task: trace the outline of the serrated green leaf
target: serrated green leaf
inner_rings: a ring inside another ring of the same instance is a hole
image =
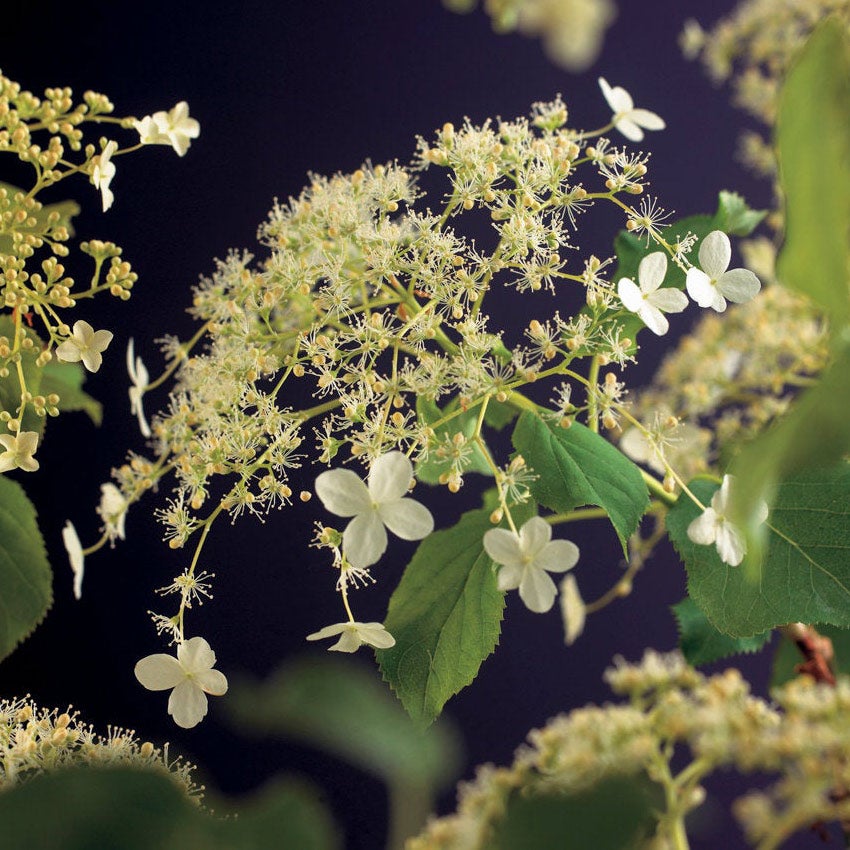
[[[27,390],[34,395],[40,394],[43,369],[36,366],[36,360],[41,351],[42,345],[40,338],[30,329],[24,327],[24,336],[33,341],[33,346],[21,353],[21,365]],[[0,410],[5,410],[15,417],[20,406],[21,396],[20,380],[15,366],[10,364],[8,377],[0,378]],[[31,406],[27,406],[21,425],[20,431],[31,431],[41,434],[44,428],[45,420],[35,414]],[[10,315],[0,315],[0,336],[4,336],[13,341],[15,334],[15,324]]]
[[[751,210],[744,199],[739,193],[722,190],[719,195],[718,209],[715,218],[717,228],[732,236],[745,237],[749,235],[767,215],[767,210]]]
[[[382,673],[417,726],[428,726],[440,713],[445,703],[475,678],[481,664],[497,645],[505,602],[503,593],[498,590],[492,562],[483,549],[483,534],[492,527],[487,508],[465,513],[453,528],[433,533],[420,544],[390,600],[385,626],[397,641],[394,647],[376,652]],[[524,506],[515,511],[515,522],[524,511],[530,514],[533,508]]]
[[[850,627],[850,465],[842,464],[829,470],[805,472],[781,485],[766,524],[766,555],[762,571],[753,578],[745,568],[749,554],[740,567],[730,567],[720,560],[715,547],[694,544],[687,536],[688,525],[701,511],[686,495],[680,498],[667,517],[667,530],[687,569],[689,594],[716,628],[730,636],[747,637],[790,622],[825,623]],[[709,503],[718,485],[704,480],[695,480],[688,486],[705,505]]]
[[[513,433],[513,445],[538,477],[529,487],[536,501],[554,511],[566,512],[585,505],[594,505],[606,509],[626,553],[628,537],[635,531],[649,503],[647,489],[638,467],[609,442],[580,423],[574,423],[566,429],[550,424],[527,410],[521,415]]]
[[[0,659],[7,657],[40,623],[52,604],[51,571],[41,533],[38,527],[36,511],[20,485],[5,475],[0,475],[0,588]]]
[[[480,410],[476,407],[465,412],[459,413],[442,423],[434,426],[436,438],[441,444],[446,436],[452,437],[459,432],[468,438],[474,434]],[[416,464],[416,478],[424,483],[437,484],[442,474],[451,472],[452,466],[452,457],[440,457],[439,450],[435,448],[426,460]],[[455,402],[442,411],[435,402],[419,395],[416,402],[417,413],[421,421],[431,424],[438,422],[457,409]],[[492,471],[478,444],[468,446],[469,453],[462,472],[476,472],[487,475],[492,475]]]
[[[850,320],[850,292],[848,288],[848,234],[850,230],[850,40],[845,26],[834,19],[828,19],[815,30],[787,75],[779,99],[776,135],[782,188],[785,200],[786,238],[777,261],[777,274],[783,285],[810,297],[826,310],[834,327],[841,327]]]
[[[780,686],[797,677],[796,667],[804,662],[804,658],[793,641],[783,637],[777,645],[773,660],[770,684],[771,688]],[[850,666],[850,630],[823,624],[817,627],[818,633],[822,636],[830,639],[835,653],[831,663],[833,670],[836,674],[846,673]]]
[[[60,396],[59,411],[82,411],[86,413],[95,425],[99,426],[102,421],[102,404],[81,389],[85,379],[85,370],[80,363],[61,362],[53,360],[45,365],[41,382],[41,394],[46,396],[54,392]]]
[[[273,847],[282,850],[338,850],[340,844],[330,818],[314,792],[292,780],[276,780],[240,806],[238,817],[223,819],[219,814],[222,804],[216,801],[217,817],[192,804],[169,777],[136,768],[95,768],[87,766],[41,775],[0,795],[0,828],[5,848],[48,848],[52,850],[80,850],[85,847],[106,850],[182,850],[193,847],[205,850],[262,850]]]
[[[281,666],[271,679],[262,684],[243,684],[231,688],[230,706],[240,728],[275,733],[302,741],[341,758],[390,784],[402,783],[408,786],[442,788],[457,775],[457,740],[450,727],[441,724],[426,730],[418,730],[373,670],[360,667],[350,661],[321,657],[298,659]]]
[[[486,844],[489,850],[586,850],[624,850],[641,846],[654,833],[657,820],[655,812],[664,809],[662,791],[643,777],[607,779],[589,790],[569,795],[556,793],[527,795],[513,794],[507,803],[504,814],[495,825],[493,839]]]
[[[771,637],[770,630],[752,637],[736,638],[720,632],[711,624],[705,615],[693,600],[687,597],[671,608],[677,621],[680,637],[679,646],[689,664],[696,666],[709,663],[730,656],[740,654],[751,654],[759,651]]]

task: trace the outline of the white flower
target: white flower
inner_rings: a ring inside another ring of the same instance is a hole
[[[187,151],[192,139],[198,138],[200,131],[200,125],[198,121],[189,117],[189,108],[186,101],[180,101],[168,112],[160,111],[153,114],[152,119],[156,126],[158,131],[171,145],[177,154],[182,157]]]
[[[735,303],[744,303],[750,301],[760,290],[761,285],[754,272],[741,268],[727,271],[731,258],[731,244],[727,234],[715,229],[703,239],[699,249],[699,261],[701,269],[693,267],[688,270],[686,280],[687,293],[703,308],[711,307],[718,312],[723,312],[727,307],[726,299]]]
[[[352,653],[362,645],[367,644],[379,649],[386,649],[395,645],[396,641],[380,622],[363,623],[350,621],[325,627],[319,631],[307,636],[307,640],[312,641],[340,635],[339,641],[328,650]]]
[[[134,128],[138,131],[140,138],[140,143],[144,145],[149,144],[159,144],[170,145],[171,143],[167,135],[160,131],[158,124],[154,117],[149,115],[140,120],[134,120]],[[164,116],[165,113],[158,113]]]
[[[316,492],[327,511],[343,517],[352,517],[343,534],[343,551],[352,566],[360,570],[377,562],[386,550],[387,538],[385,527],[404,540],[420,540],[433,531],[434,523],[431,513],[423,504],[405,496],[413,476],[411,461],[402,453],[395,451],[380,456],[373,463],[368,476],[368,487],[354,471],[343,469],[336,469],[321,473],[315,483]]]
[[[194,637],[179,644],[176,658],[166,654],[154,654],[141,659],[135,666],[134,672],[139,682],[148,690],[160,690],[173,689],[168,701],[168,711],[177,725],[183,728],[191,728],[198,724],[208,712],[207,694],[218,696],[223,695],[228,689],[227,678],[220,672],[213,669],[217,658],[206,640],[200,637]]]
[[[29,472],[36,471],[39,467],[39,463],[34,457],[38,442],[38,432],[19,432],[17,436],[5,435],[0,436],[0,444],[6,449],[0,456],[0,474],[16,468]]]
[[[620,131],[630,141],[639,142],[645,137],[641,127],[650,130],[660,130],[666,127],[664,120],[656,114],[646,109],[636,109],[631,95],[624,89],[618,86],[612,88],[604,78],[600,77],[598,83],[607,102],[614,114],[612,120],[616,129]]]
[[[586,618],[586,606],[580,594],[576,580],[572,574],[567,574],[560,584],[560,605],[565,634],[565,645],[572,645],[583,632]]]
[[[724,475],[721,486],[712,497],[711,504],[703,513],[689,524],[687,534],[690,540],[699,545],[710,545],[714,543],[722,561],[731,566],[738,566],[746,554],[746,543],[741,531],[727,519],[725,515],[729,507],[729,491],[734,478],[729,475]],[[767,503],[760,501],[756,510],[756,521],[759,525],[766,520],[768,513]]]
[[[94,373],[98,371],[102,363],[102,352],[107,348],[113,337],[112,331],[104,330],[94,331],[91,325],[82,319],[74,323],[72,336],[56,347],[56,355],[58,359],[67,362],[75,362],[82,361],[87,370]]]
[[[667,258],[663,252],[655,252],[643,258],[638,266],[638,277],[640,288],[629,278],[621,278],[618,284],[618,294],[625,308],[637,314],[647,327],[657,335],[665,335],[669,328],[669,323],[662,312],[673,313],[681,312],[688,306],[688,300],[684,293],[674,288],[659,289],[664,279],[667,269]]]
[[[73,574],[73,594],[78,601],[81,597],[82,585],[84,571],[84,555],[82,546],[74,526],[70,521],[67,521],[62,531],[63,542],[68,555]]]
[[[492,529],[486,532],[483,539],[484,548],[491,559],[502,566],[498,574],[498,588],[503,591],[519,588],[520,598],[530,610],[539,613],[547,612],[552,606],[556,595],[555,584],[546,572],[563,572],[572,568],[578,562],[579,550],[575,544],[566,540],[551,540],[552,531],[550,525],[540,517],[532,517],[521,528],[518,534],[504,529]]]
[[[93,159],[93,169],[90,182],[102,193],[102,206],[104,213],[110,208],[114,200],[114,195],[109,187],[116,172],[116,166],[111,160],[112,155],[116,152],[118,147],[116,141],[108,141],[101,154]]]
[[[127,368],[133,386],[128,390],[131,403],[131,414],[136,414],[142,435],[147,438],[151,436],[151,430],[145,416],[143,405],[143,395],[149,385],[149,374],[141,358],[134,355],[134,339],[130,338],[126,354]]]
[[[105,530],[111,542],[117,537],[125,541],[125,525],[128,502],[116,485],[109,482],[101,485],[101,500],[97,512],[105,523]]]

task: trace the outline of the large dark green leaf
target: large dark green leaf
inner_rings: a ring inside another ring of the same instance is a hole
[[[538,477],[531,485],[532,494],[538,502],[555,511],[565,512],[584,505],[594,505],[604,508],[608,513],[626,553],[628,538],[635,530],[649,503],[647,489],[639,469],[612,444],[580,423],[574,423],[566,429],[545,421],[531,412],[523,412],[513,432],[513,445]]]
[[[687,569],[689,594],[716,628],[729,635],[741,637],[756,635],[768,629],[791,622],[824,623],[850,627],[850,465],[843,463],[829,470],[805,472],[781,485],[766,523],[766,552],[762,570],[754,575],[745,568],[749,554],[740,567],[730,567],[721,561],[714,546],[696,545],[687,536],[687,527],[701,512],[687,496],[682,496],[666,517],[669,534]],[[688,486],[705,505],[709,503],[718,485],[696,479]]]
[[[36,510],[19,485],[6,475],[0,475],[0,589],[0,660],[9,655],[15,647],[27,637],[43,619],[52,602],[51,573],[42,536],[37,524]]]
[[[100,425],[102,420],[102,405],[81,389],[85,379],[85,371],[81,363],[71,363],[52,360],[44,367],[41,385],[41,394],[46,396],[54,392],[60,396],[59,411],[82,411],[86,413],[95,425]]]
[[[391,598],[385,625],[396,640],[395,647],[377,652],[382,673],[415,723],[425,727],[437,717],[448,700],[474,679],[483,660],[491,654],[497,644],[504,607],[504,594],[498,590],[492,562],[483,549],[483,534],[492,527],[489,509],[467,512],[454,527],[433,533],[421,543]],[[515,521],[521,512],[516,510]]]

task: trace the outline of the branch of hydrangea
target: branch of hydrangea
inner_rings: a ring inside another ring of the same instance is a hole
[[[422,312],[422,307],[412,294],[405,289],[394,277],[390,277],[390,281],[401,298],[402,303],[411,308],[415,316]],[[449,338],[439,326],[434,329],[435,334],[434,338],[436,342],[442,346],[447,353],[455,354],[459,351],[459,347],[453,342]]]
[[[593,433],[598,433],[599,425],[598,417],[597,390],[598,379],[601,363],[598,355],[594,355],[591,360],[588,376],[588,407],[587,414],[588,426]]]
[[[224,501],[223,499],[202,523],[203,528],[199,539],[189,568],[187,572],[188,578],[194,578],[195,570],[197,566],[200,554],[213,523],[224,509]],[[186,596],[181,594],[181,600],[178,612],[178,625],[181,641],[185,639],[184,630],[184,613],[186,606]]]
[[[608,512],[603,508],[581,508],[566,512],[553,514],[543,517],[545,521],[552,525],[567,523],[589,519],[603,519],[609,516]]]
[[[497,487],[500,506],[502,513],[507,520],[510,527],[514,534],[518,534],[518,530],[514,521],[509,507],[507,503],[506,494],[502,485],[501,472],[498,466],[493,459],[488,447],[480,434],[476,434],[473,439],[478,446],[488,465],[492,470]]]
[[[146,392],[157,388],[169,378],[176,370],[181,362],[186,359],[188,354],[200,340],[210,327],[210,321],[206,321],[201,327],[192,337],[188,342],[180,346],[180,354],[173,359],[171,364],[166,369],[157,379],[149,383],[145,389]]]
[[[659,749],[652,762],[650,769],[652,779],[662,785],[665,794],[666,810],[660,820],[660,824],[664,829],[675,850],[689,850],[689,844],[684,823],[683,801],[679,797],[677,785],[671,773],[669,762]]]

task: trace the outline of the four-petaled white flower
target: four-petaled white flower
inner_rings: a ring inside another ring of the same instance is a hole
[[[82,546],[75,528],[69,519],[62,530],[62,539],[68,555],[73,575],[73,594],[78,601],[81,597],[82,586],[84,571],[84,555]]]
[[[374,622],[366,623],[351,621],[328,626],[312,634],[308,635],[306,639],[310,641],[319,640],[340,635],[339,641],[329,648],[329,650],[352,653],[362,645],[367,644],[378,649],[386,649],[395,645],[396,641],[381,623]]]
[[[649,130],[663,130],[666,126],[664,120],[655,113],[645,109],[635,108],[633,100],[628,91],[621,87],[611,87],[605,78],[599,77],[598,83],[607,102],[614,114],[612,120],[616,129],[632,142],[639,142],[645,137],[642,128]]]
[[[116,537],[125,540],[125,525],[128,502],[116,485],[110,482],[101,485],[101,500],[97,512],[105,523],[105,531],[110,541],[114,541]]]
[[[517,533],[503,529],[492,529],[486,532],[483,539],[484,548],[490,558],[497,563],[502,565],[497,578],[499,590],[506,591],[518,588],[521,599],[530,610],[539,613],[547,612],[553,605],[556,594],[555,584],[547,572],[564,572],[575,566],[579,557],[579,548],[568,540],[551,540],[552,531],[549,523],[539,517],[531,517]]]
[[[731,566],[738,566],[746,554],[746,541],[740,530],[725,517],[729,507],[730,489],[735,477],[728,475],[724,475],[721,486],[713,495],[710,506],[704,510],[702,514],[691,522],[686,530],[690,540],[699,545],[710,545],[714,543],[722,561]],[[768,515],[767,503],[760,501],[756,509],[756,524],[764,523]]]
[[[149,384],[149,374],[141,358],[134,355],[134,339],[129,339],[126,358],[128,371],[132,384],[129,390],[129,395],[131,403],[131,414],[137,415],[139,425],[142,435],[147,438],[151,436],[151,430],[145,416],[143,405],[143,396]]]
[[[100,330],[95,332],[90,324],[83,320],[79,320],[74,323],[72,336],[56,347],[56,355],[58,359],[67,362],[75,362],[82,361],[86,369],[93,373],[98,371],[102,363],[102,352],[107,348],[113,337],[113,333],[107,330]]]
[[[110,208],[114,200],[114,195],[110,188],[110,184],[116,173],[116,166],[111,160],[112,155],[117,151],[119,145],[114,141],[108,141],[99,156],[93,158],[93,168],[91,176],[91,182],[102,194],[102,206],[104,213]]]
[[[165,654],[154,654],[141,659],[135,666],[134,672],[139,682],[148,690],[160,690],[173,689],[168,702],[168,711],[177,725],[183,728],[193,728],[207,715],[208,705],[207,695],[221,696],[228,690],[227,678],[219,671],[213,669],[217,658],[206,640],[200,637],[194,637],[181,643],[177,646],[177,657]]]
[[[343,552],[352,566],[361,569],[376,563],[387,549],[387,536],[385,527],[404,540],[420,540],[433,532],[434,522],[431,513],[423,504],[405,497],[413,477],[412,463],[402,452],[394,451],[378,457],[372,464],[368,477],[368,486],[353,470],[341,469],[330,470],[320,474],[315,481],[316,492],[326,509],[332,513],[344,517],[352,517],[343,534]]]
[[[169,112],[159,111],[134,122],[135,129],[139,132],[141,144],[170,144],[177,154],[182,157],[187,152],[192,139],[198,138],[200,131],[200,125],[197,120],[189,117],[189,108],[186,101],[180,101]]]
[[[39,467],[39,462],[34,457],[38,442],[38,432],[19,432],[17,436],[7,435],[0,436],[0,444],[6,449],[0,456],[0,474],[16,468],[29,472],[36,471]]]
[[[641,259],[638,269],[639,288],[630,278],[621,278],[618,284],[618,294],[626,309],[637,314],[647,327],[657,335],[665,335],[669,328],[669,323],[663,313],[680,313],[688,306],[688,300],[684,293],[674,288],[659,289],[667,272],[667,258],[663,252],[654,252]]]
[[[727,271],[731,258],[731,244],[727,234],[715,229],[703,239],[699,249],[699,261],[701,269],[693,267],[688,270],[686,278],[686,287],[691,298],[704,308],[710,307],[719,312],[726,311],[727,299],[735,303],[744,303],[750,301],[760,291],[761,283],[754,273],[746,269],[740,268]]]

